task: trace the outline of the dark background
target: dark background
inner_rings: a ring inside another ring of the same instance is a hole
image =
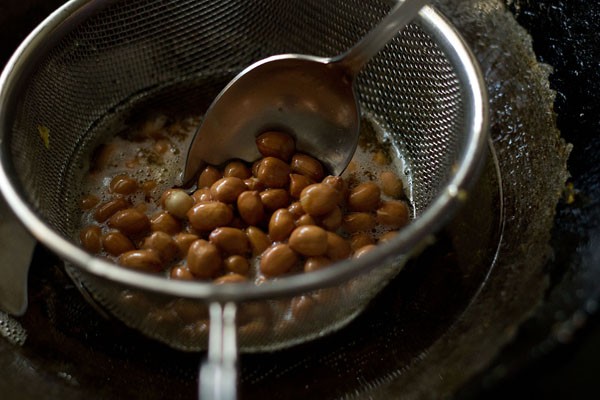
[[[563,200],[558,206],[553,235],[554,258],[548,267],[552,282],[546,305],[521,327],[516,340],[506,348],[490,368],[475,378],[457,396],[466,399],[483,398],[597,398],[600,391],[600,381],[597,377],[600,364],[600,317],[589,300],[600,300],[598,290],[584,302],[567,305],[570,310],[581,308],[575,323],[556,331],[552,314],[570,300],[561,295],[568,287],[572,276],[590,266],[600,263],[600,20],[600,2],[581,0],[533,0],[527,1],[507,0],[508,7],[532,36],[534,49],[539,60],[552,66],[554,71],[550,78],[551,87],[557,91],[555,110],[558,116],[557,122],[564,138],[574,146],[569,163],[574,202]],[[0,66],[4,63],[21,40],[43,19],[65,1],[0,0]]]

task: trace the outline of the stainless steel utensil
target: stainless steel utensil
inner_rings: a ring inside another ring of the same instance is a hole
[[[184,171],[183,182],[190,182],[205,163],[217,165],[231,159],[240,159],[250,162],[260,158],[255,143],[256,136],[267,130],[277,129],[292,133],[300,150],[321,160],[333,174],[340,175],[353,157],[358,141],[361,112],[358,99],[354,89],[355,77],[372,58],[401,30],[416,16],[427,0],[404,0],[398,2],[379,24],[347,52],[332,58],[295,54],[286,54],[268,57],[253,64],[242,71],[220,93],[209,108],[190,146]]]

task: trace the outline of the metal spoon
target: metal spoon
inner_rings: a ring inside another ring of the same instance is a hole
[[[266,130],[282,130],[295,136],[297,149],[316,157],[334,174],[339,175],[345,169],[355,152],[358,141],[360,118],[359,104],[353,84],[356,76],[368,61],[374,56],[403,28],[416,16],[427,0],[404,0],[398,2],[379,24],[346,53],[330,58],[296,54],[286,54],[269,57],[252,64],[235,77],[220,93],[209,108],[191,143],[188,153],[182,181],[186,183],[191,182],[197,172],[207,164],[218,165],[230,159],[236,158],[251,162],[261,157],[255,145],[255,137]]]

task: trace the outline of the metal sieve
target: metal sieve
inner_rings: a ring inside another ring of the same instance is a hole
[[[93,304],[143,333],[182,350],[202,350],[209,344],[208,364],[201,374],[201,390],[227,398],[235,395],[235,360],[238,347],[243,351],[261,351],[279,349],[317,337],[339,328],[359,314],[378,291],[399,272],[406,259],[445,224],[464,200],[481,167],[487,127],[487,99],[476,62],[456,31],[432,7],[423,8],[417,20],[403,31],[361,72],[357,84],[364,119],[376,122],[388,141],[401,150],[416,219],[393,239],[360,259],[342,262],[330,268],[308,274],[292,276],[259,285],[243,284],[217,286],[200,282],[181,282],[128,270],[86,253],[75,244],[79,218],[78,202],[81,178],[93,148],[111,131],[115,132],[129,118],[147,108],[166,107],[201,114],[228,79],[252,62],[273,54],[300,53],[328,56],[344,51],[386,14],[393,2],[352,0],[230,1],[91,1],[73,0],[51,15],[21,45],[0,77],[0,185],[10,207],[35,237],[66,260],[68,273]],[[301,313],[290,314],[290,303],[307,302]]]

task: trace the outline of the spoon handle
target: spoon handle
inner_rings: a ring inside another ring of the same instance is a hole
[[[345,53],[341,55],[337,61],[344,68],[353,76],[356,76],[368,61],[374,56],[401,30],[416,17],[421,8],[429,1],[427,0],[400,0],[392,9],[380,22],[377,26],[373,29],[357,43]]]

